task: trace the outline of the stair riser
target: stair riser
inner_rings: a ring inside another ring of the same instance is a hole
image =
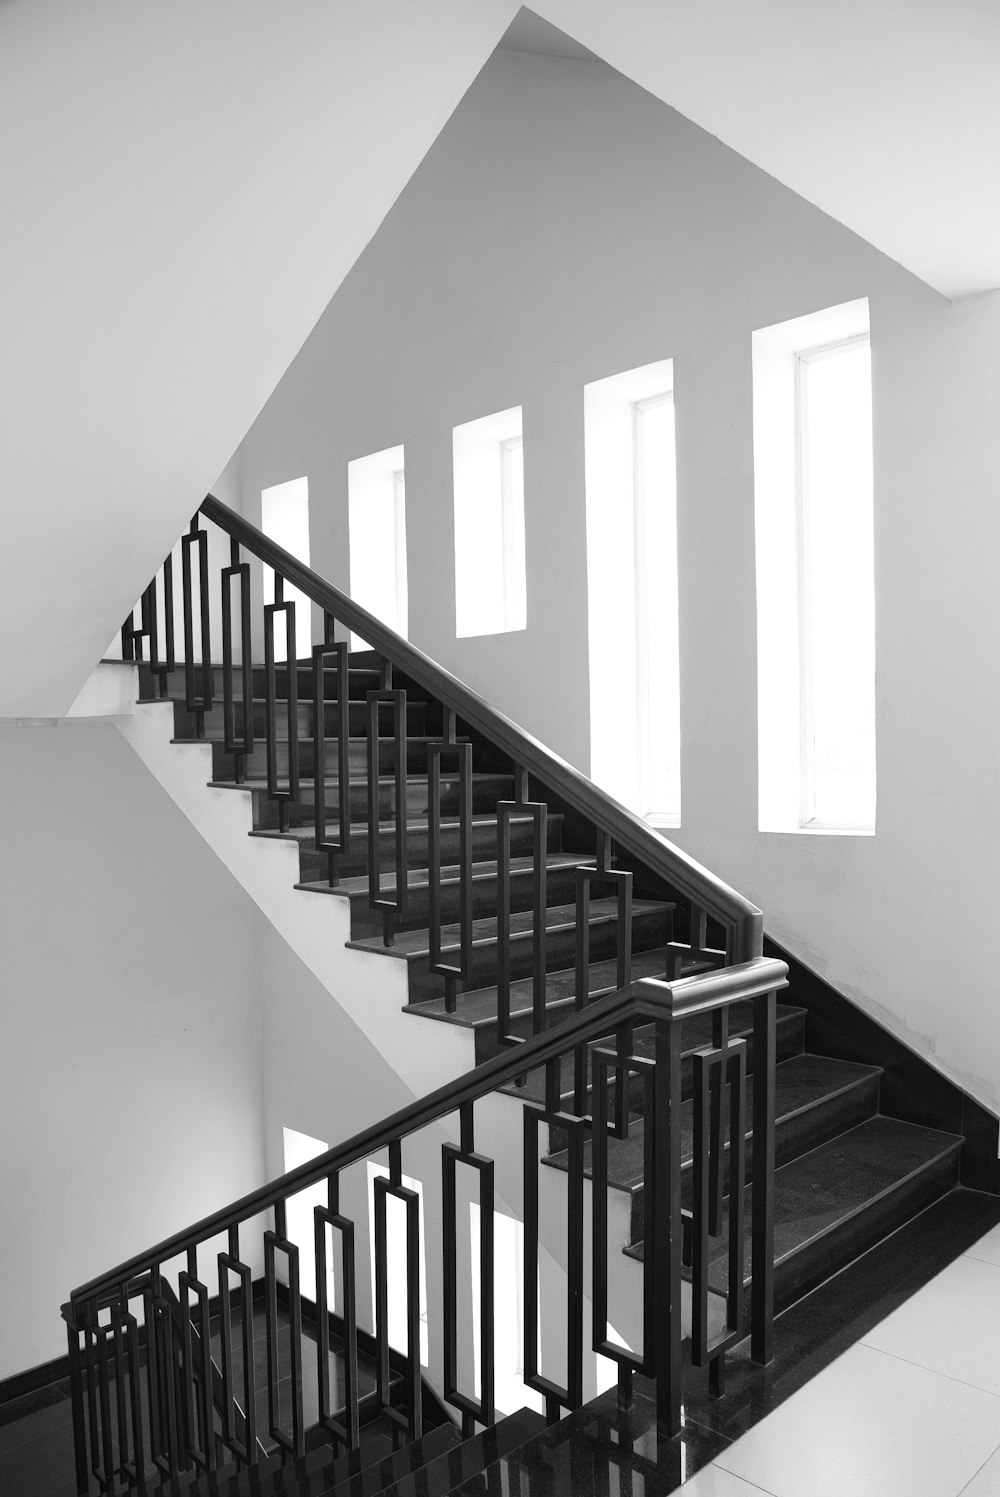
[[[349,698],[353,701],[365,701],[369,691],[381,689],[378,671],[369,668],[351,667],[349,674]],[[143,701],[160,697],[159,675],[154,681],[146,663],[139,663],[140,696]],[[185,672],[182,667],[166,675],[166,698],[186,700]],[[300,700],[311,700],[313,695],[313,668],[299,666],[297,678],[297,693]],[[266,672],[262,664],[252,667],[252,693],[255,698],[264,698],[266,694]],[[222,701],[224,692],[222,667],[216,665],[213,669],[213,703]],[[288,677],[286,666],[276,666],[276,691],[279,698],[286,698]],[[335,697],[337,688],[337,671],[329,668],[326,672],[325,695],[329,699]],[[200,696],[202,679],[200,667],[196,667],[195,695]],[[234,681],[238,689],[241,680],[240,667],[234,667]]]
[[[345,878],[368,873],[368,837],[366,829],[352,834],[350,852],[339,859],[339,875]],[[492,861],[497,857],[497,833],[495,823],[486,822],[472,827],[473,857],[475,861]],[[327,878],[326,853],[318,853],[311,844],[299,844],[300,880],[305,882]],[[425,826],[410,830],[407,841],[410,867],[426,868],[429,860],[429,834]],[[440,841],[442,866],[457,864],[460,852],[460,829],[456,822],[441,827]],[[533,828],[530,823],[513,822],[511,826],[511,856],[527,857],[532,851]],[[388,873],[392,866],[395,832],[392,826],[380,829],[381,867]],[[549,852],[559,852],[562,817],[549,817],[548,830]]]
[[[197,713],[188,710],[184,702],[174,699],[175,736],[192,737],[197,735]],[[349,735],[363,739],[367,734],[368,708],[364,701],[351,701],[349,705]],[[426,737],[427,708],[423,702],[408,703],[406,718],[408,733]],[[222,739],[225,729],[224,710],[221,701],[204,714],[204,737]],[[297,703],[296,719],[300,738],[307,738],[313,735],[315,711],[311,699]],[[262,742],[266,734],[267,720],[266,702],[256,699],[252,704],[252,734]],[[341,711],[337,702],[326,702],[324,709],[324,730],[328,738],[333,739],[340,731]],[[278,704],[276,717],[279,742],[288,738],[288,720],[287,705],[283,699]],[[236,702],[233,711],[234,731],[238,735],[243,733],[244,711],[242,702]],[[391,731],[391,717],[385,712],[382,725],[387,733]]]
[[[380,934],[382,930],[381,914],[370,910],[367,894],[351,895],[351,922],[352,938],[359,939]],[[498,900],[498,884],[495,876],[476,877],[473,883],[473,919],[490,918],[497,916]],[[547,880],[547,898],[550,905],[571,904],[575,899],[575,868],[549,870]],[[532,909],[534,878],[532,869],[512,870],[510,883],[512,912],[522,912]],[[407,918],[395,928],[416,930],[429,926],[429,890],[425,887],[410,890]],[[442,924],[457,923],[460,917],[460,886],[452,881],[442,888]]]
[[[775,1312],[779,1313],[869,1248],[958,1184],[959,1157],[957,1150],[946,1155],[833,1230],[806,1244],[788,1260],[775,1266]],[[748,1309],[750,1301],[748,1288],[746,1301]]]
[[[879,1076],[865,1078],[848,1091],[826,1099],[801,1113],[776,1120],[775,1138],[777,1168],[875,1115],[878,1109]],[[640,1186],[633,1194],[631,1242],[640,1242],[644,1236],[644,1187]],[[693,1161],[688,1160],[682,1168],[682,1204],[687,1209],[691,1209],[693,1186]],[[751,1130],[746,1141],[746,1178],[750,1178],[753,1161],[753,1139]],[[728,1188],[729,1147],[725,1151],[725,1183]]]
[[[509,798],[512,791],[512,780],[499,776],[473,780],[473,812],[476,816],[494,814],[498,799]],[[263,830],[276,829],[280,824],[278,804],[268,797],[266,790],[259,782],[248,782],[253,793],[254,827]],[[315,786],[308,784],[300,787],[300,801],[287,808],[286,826],[313,826]],[[426,820],[429,808],[427,782],[423,777],[408,781],[406,803],[409,816],[414,820]],[[350,787],[350,809],[353,822],[366,822],[368,813],[368,791],[365,782],[355,780]],[[458,816],[460,799],[457,782],[441,780],[441,809],[444,816]],[[395,781],[387,780],[379,784],[379,817],[384,820],[392,816],[395,803]],[[328,821],[336,821],[339,805],[337,783],[327,783],[326,804]]]
[[[662,945],[668,937],[669,916],[659,911],[638,914],[633,920],[632,951],[647,950]],[[571,967],[575,959],[576,930],[571,927],[548,932],[546,942],[546,971],[558,971]],[[410,1004],[441,996],[443,990],[443,979],[430,973],[427,958],[421,957],[408,962]],[[470,989],[494,986],[498,979],[497,945],[495,941],[474,948],[469,979],[465,985]],[[600,920],[591,923],[590,946],[592,960],[602,960],[613,956],[617,948],[617,928],[614,920]],[[533,940],[530,932],[513,934],[510,943],[511,979],[531,976],[533,964]],[[456,963],[458,953],[445,953],[443,960]]]
[[[230,781],[236,777],[236,756],[226,750],[223,743],[213,740],[213,779]],[[266,743],[256,743],[252,753],[244,757],[243,775],[250,780],[267,780],[267,758]],[[410,775],[427,775],[427,744],[423,739],[409,738],[407,745],[406,768]],[[349,770],[352,777],[367,777],[368,759],[368,741],[363,738],[351,739],[349,749]],[[314,738],[299,739],[299,774],[302,779],[314,778],[316,761]],[[379,745],[379,774],[384,775],[393,774],[395,767],[395,745],[392,739],[381,739]],[[276,762],[278,778],[284,780],[288,774],[289,746],[286,740],[277,743]],[[338,748],[335,742],[327,742],[325,764],[327,778],[335,772],[338,764]]]

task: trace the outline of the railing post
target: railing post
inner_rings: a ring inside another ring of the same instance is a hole
[[[680,1026],[668,1020],[655,1021],[655,1177],[652,1248],[655,1280],[658,1286],[655,1313],[655,1366],[658,1424],[670,1438],[679,1433],[681,1427],[682,1269],[681,1174],[681,1057]]]
[[[774,1198],[775,1140],[776,990],[754,998],[753,1061],[754,1083],[753,1108],[753,1142],[751,1252],[751,1355],[755,1363],[766,1364],[772,1359],[774,1296]]]
[[[76,1486],[79,1497],[86,1497],[90,1492],[83,1379],[84,1372],[81,1355],[79,1330],[76,1323],[75,1306],[70,1302],[62,1307],[67,1327],[68,1351]]]

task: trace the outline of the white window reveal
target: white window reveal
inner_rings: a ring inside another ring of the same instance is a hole
[[[524,477],[521,407],[516,407],[453,428],[453,447],[456,590],[456,633],[459,638],[516,631],[526,628]]]
[[[584,391],[591,706],[591,778],[656,826],[679,826],[681,806],[676,462],[672,361],[664,360],[589,384]]]
[[[261,529],[267,536],[308,566],[310,559],[308,478],[302,477],[265,488],[261,496]],[[294,603],[295,635],[295,654],[300,659],[309,659],[312,645],[311,624],[312,603],[300,590],[286,583],[283,590],[284,601]],[[283,615],[275,616],[274,636],[275,660],[284,662],[287,652],[287,639]],[[270,567],[265,566],[263,573],[263,592],[265,606],[274,603],[274,575]]]
[[[755,487],[757,559],[760,829],[873,833],[876,805],[874,544],[871,355],[866,298],[759,331],[753,334]]]
[[[352,598],[401,636],[407,638],[408,624],[404,449],[401,445],[348,462],[350,589]],[[367,648],[369,643],[357,634],[352,634],[352,648]]]

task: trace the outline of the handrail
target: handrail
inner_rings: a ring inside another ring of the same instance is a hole
[[[475,1101],[516,1078],[609,1033],[627,1020],[674,1020],[689,1013],[705,1011],[786,987],[787,964],[779,959],[759,957],[728,968],[671,982],[649,979],[600,999],[568,1020],[495,1057],[294,1170],[283,1175],[71,1292],[70,1303],[88,1301],[185,1252],[191,1245],[205,1241],[271,1208],[276,1202],[336,1173]]]
[[[648,825],[454,676],[280,546],[236,512],[209,494],[201,505],[201,512],[325,611],[366,640],[374,648],[517,762],[661,877],[674,884],[732,932],[731,961],[742,964],[762,954],[763,916],[758,908],[675,845],[653,832]]]

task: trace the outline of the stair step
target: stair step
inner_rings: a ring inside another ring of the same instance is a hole
[[[175,732],[178,738],[197,736],[197,713],[187,708],[185,699],[173,696]],[[204,737],[222,740],[225,729],[224,705],[221,696],[203,716]],[[365,700],[349,700],[349,736],[363,738],[367,735],[368,705]],[[417,735],[426,735],[427,704],[421,701],[407,701],[406,721],[408,732]],[[309,697],[298,701],[296,716],[299,738],[310,737],[314,733],[315,711],[313,700]],[[265,740],[267,725],[266,699],[254,697],[251,703],[251,731],[256,739]],[[341,708],[337,701],[326,700],[324,708],[324,731],[328,738],[340,734]],[[287,700],[279,697],[276,718],[276,732],[279,740],[288,740]],[[235,701],[233,710],[234,732],[243,733],[244,707],[243,701]],[[388,703],[383,710],[383,731],[391,732],[391,707]]]
[[[502,1419],[491,1428],[485,1429],[421,1468],[378,1490],[380,1497],[445,1497],[488,1468],[508,1457],[545,1432],[547,1427],[544,1418],[534,1411],[525,1408]],[[357,1485],[329,1490],[323,1497],[375,1497],[376,1490]]]
[[[327,880],[327,855],[316,851],[312,826],[290,828],[285,832],[255,829],[252,836],[296,841],[299,854],[299,882],[306,885]],[[366,823],[352,824],[350,851],[338,859],[341,878],[368,877],[368,827]],[[471,832],[474,861],[495,860],[497,855],[497,825],[495,817],[472,817]],[[429,824],[425,818],[408,824],[407,846],[409,864],[415,868],[426,867],[429,860]],[[510,851],[512,857],[525,857],[531,853],[533,842],[533,824],[530,817],[511,817]],[[458,819],[442,820],[440,842],[442,863],[449,866],[458,863],[461,831]],[[380,859],[383,870],[383,888],[394,875],[395,826],[387,821],[379,824]],[[547,828],[548,852],[560,851],[563,816],[549,815]],[[333,839],[338,838],[339,828],[334,820],[328,823],[327,835]]]
[[[318,892],[348,895],[351,905],[352,940],[382,936],[382,912],[370,908],[368,878],[344,879],[332,890],[327,882],[299,883],[298,888]],[[548,900],[558,905],[575,901],[576,871],[585,861],[565,853],[552,853],[546,859],[546,891]],[[498,867],[497,862],[486,861],[472,865],[472,911],[474,920],[496,915],[498,902]],[[428,869],[410,870],[407,882],[408,906],[406,920],[396,923],[396,931],[424,929],[428,926],[430,885]],[[510,862],[510,897],[512,910],[519,912],[531,908],[535,881],[533,858],[512,858]],[[442,868],[439,882],[442,917],[447,922],[457,922],[460,915],[461,885],[459,865]],[[382,887],[388,898],[395,897],[395,877],[387,877]]]
[[[349,669],[349,700],[366,701],[368,691],[380,689],[380,674],[376,666],[350,664]],[[300,700],[311,700],[313,693],[313,668],[311,659],[298,661],[297,694]],[[159,699],[159,675],[154,682],[147,662],[139,662],[140,700]],[[186,700],[184,666],[180,666],[166,675],[166,699]],[[266,696],[266,669],[262,663],[252,666],[252,692],[254,699]],[[287,666],[279,663],[276,667],[276,690],[279,700],[287,699]],[[221,664],[212,667],[213,698],[223,699],[223,670]],[[329,665],[325,672],[325,695],[328,699],[336,696],[337,669]],[[201,667],[196,665],[196,693],[201,693]],[[234,669],[234,676],[239,682],[241,666]],[[410,693],[417,701],[420,693]]]
[[[780,1312],[958,1183],[958,1160],[963,1141],[959,1136],[878,1115],[782,1166],[775,1174],[775,1309]],[[709,1284],[722,1293],[726,1282],[728,1209],[724,1210],[721,1235],[710,1244]],[[750,1277],[750,1187],[745,1193],[746,1231],[744,1275]],[[641,1259],[644,1245],[640,1242],[625,1251]]]
[[[429,971],[429,935],[428,930],[400,931],[392,947],[385,947],[378,937],[348,942],[352,948],[376,952],[408,963],[410,1005],[440,995],[444,980]],[[565,970],[575,961],[576,905],[549,906],[546,912],[546,970]],[[661,947],[670,937],[672,906],[656,901],[634,900],[632,907],[632,943],[635,950]],[[472,961],[467,990],[496,982],[498,923],[494,917],[473,921]],[[590,949],[595,958],[607,957],[616,950],[618,906],[614,898],[590,901]],[[511,914],[510,963],[512,977],[519,977],[531,972],[534,940],[532,911]],[[442,959],[447,962],[457,962],[460,929],[455,925],[441,928]]]
[[[805,1053],[787,1058],[776,1066],[775,1112],[776,1162],[780,1166],[877,1114],[880,1069]],[[642,1240],[644,1223],[643,1155],[645,1134],[644,1123],[641,1117],[630,1125],[628,1139],[608,1139],[608,1186],[626,1193],[631,1197],[631,1242]],[[693,1097],[682,1103],[682,1169],[687,1177],[681,1186],[685,1206],[690,1206],[690,1176],[693,1163]],[[547,1155],[545,1162],[564,1171],[568,1165],[565,1149]],[[592,1178],[592,1144],[590,1138],[584,1144],[584,1173]],[[748,1077],[747,1120],[752,1120],[754,1077]],[[752,1128],[747,1131],[747,1175],[753,1162]]]
[[[238,782],[230,779],[211,781],[214,788],[248,790],[252,793],[254,828],[264,830],[275,829],[280,825],[278,804],[269,797],[266,782],[257,779]],[[513,778],[507,774],[475,773],[472,778],[472,807],[474,816],[495,813],[497,800],[512,798]],[[286,825],[291,826],[313,826],[315,811],[315,780],[300,778],[300,799],[286,808]],[[429,812],[429,781],[427,775],[412,775],[407,778],[406,804],[408,816],[416,820],[426,820]],[[352,821],[366,822],[368,812],[368,793],[367,776],[351,777],[349,784],[349,802]],[[453,776],[443,775],[441,779],[441,815],[455,818],[459,812],[460,798],[459,781]],[[378,791],[380,819],[390,819],[395,813],[395,776],[380,777]],[[336,815],[339,807],[339,780],[335,776],[325,779],[324,799],[328,814]]]
[[[185,736],[178,735],[173,738],[174,743],[210,743],[212,748],[213,781],[235,781],[237,753],[227,750],[221,738]],[[408,735],[406,747],[406,767],[408,775],[427,775],[427,745],[441,741],[436,735]],[[252,752],[242,756],[243,770],[247,781],[267,779],[267,745],[261,740],[256,740]],[[352,738],[349,742],[349,772],[352,779],[367,776],[368,746],[366,737]],[[300,778],[312,781],[316,770],[315,739],[310,735],[298,739]],[[391,737],[382,737],[378,743],[379,775],[388,775],[394,772],[396,759],[395,742]],[[288,777],[289,747],[287,738],[278,741],[275,755],[276,773],[282,781]],[[336,767],[338,750],[335,741],[326,741],[326,772]]]

